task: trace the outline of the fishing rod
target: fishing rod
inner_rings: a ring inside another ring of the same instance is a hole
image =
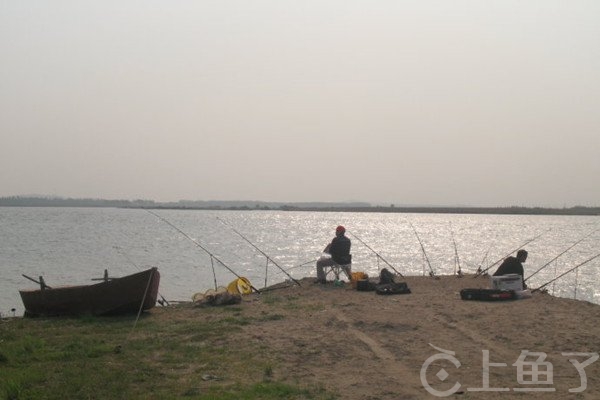
[[[451,222],[450,220],[450,230],[453,243],[454,247],[455,257],[455,267],[454,272],[457,277],[461,277],[463,276],[461,268],[460,261],[458,253],[456,241],[455,240]],[[458,267],[458,272],[457,274],[456,267],[457,265]]]
[[[408,221],[409,224],[413,230],[417,239],[419,243],[425,259],[429,267],[430,273],[429,271],[429,276],[435,278],[435,274],[432,267],[426,252],[423,244],[415,228],[412,223]]]
[[[239,275],[216,256],[203,246],[196,240],[191,237],[176,226],[164,218],[153,212],[147,209],[144,210],[148,212],[167,224],[180,233],[189,240],[208,254],[211,258],[211,264],[213,259],[219,263],[239,279],[243,278]],[[250,284],[250,288],[256,292],[260,294],[260,291]],[[214,274],[214,267],[213,272]],[[216,282],[216,276],[215,279]]]
[[[532,277],[549,265],[554,261],[564,254],[587,238],[600,229],[596,229],[574,243],[569,247],[565,250],[549,261],[541,267],[536,271],[523,280],[525,282]]]
[[[269,256],[263,251],[255,245],[248,239],[234,228],[231,224],[227,223],[220,218],[216,217],[220,222],[227,226],[248,243],[255,249],[267,258],[267,264],[269,260],[270,261],[289,277],[291,280],[299,286],[301,286],[300,282],[295,279],[284,269],[280,266]]]
[[[534,241],[545,234],[551,230],[551,228],[541,233],[535,237],[527,241],[498,260],[486,268],[478,272],[472,277],[475,278],[485,273],[491,268],[499,263],[512,254],[526,245]]]
[[[599,253],[594,256],[581,263],[574,267],[568,270],[562,274],[546,283],[537,288],[532,290],[532,293],[540,290],[551,283],[552,283],[565,275],[571,272],[588,263],[598,257],[600,257],[600,253]]]
[[[401,273],[395,268],[378,253],[367,244],[361,239],[353,233],[349,232],[347,232],[351,235],[364,245],[370,250],[380,259],[386,264],[394,270],[400,277],[404,277],[402,273]]]

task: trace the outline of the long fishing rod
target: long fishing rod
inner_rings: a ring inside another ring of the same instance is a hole
[[[222,223],[227,226],[232,230],[255,249],[258,251],[268,259],[266,260],[271,262],[276,266],[283,272],[295,283],[299,286],[301,286],[300,282],[295,279],[284,269],[280,266],[269,256],[263,251],[255,245],[252,242],[239,232],[232,226],[221,219],[217,217],[217,221],[218,220]]]
[[[562,274],[546,283],[537,288],[532,290],[533,293],[542,289],[546,286],[552,283],[567,274],[571,272],[588,263],[598,257],[600,257],[600,253],[599,253],[594,256],[581,263],[574,267],[568,270]]]
[[[545,264],[536,271],[523,280],[525,282],[532,277],[549,265],[554,261],[564,254],[587,238],[600,229],[596,229],[585,236],[576,242],[552,259]]]
[[[176,226],[164,218],[153,212],[147,209],[144,209],[148,212],[167,224],[180,233],[189,240],[208,254],[210,257],[218,262],[230,272],[238,278],[240,279],[243,278],[239,275],[232,269],[228,266],[215,255],[203,246],[196,240],[191,237]],[[260,294],[260,291],[250,284],[250,288],[256,292]]]
[[[463,276],[460,263],[457,246],[454,235],[451,222],[450,220],[450,230],[453,243],[454,247],[455,257],[455,269],[454,271],[458,278]],[[456,270],[456,266],[458,266],[458,273]]]
[[[423,244],[415,228],[412,223],[408,221],[409,224],[413,230],[414,233],[419,243],[425,259],[429,267],[430,272],[429,273],[430,277],[435,277],[435,274],[428,257]]]
[[[490,265],[486,268],[478,272],[472,277],[475,278],[485,273],[491,268],[499,263],[512,254],[526,245],[536,240],[543,235],[551,230],[551,228],[550,228],[531,239],[522,244],[515,249],[511,251],[507,254],[499,259],[497,261]]]
[[[401,273],[395,268],[378,253],[367,244],[361,239],[353,233],[349,232],[347,232],[351,235],[364,245],[370,250],[380,259],[386,264],[393,269],[396,273],[402,277],[404,277],[402,273]]]

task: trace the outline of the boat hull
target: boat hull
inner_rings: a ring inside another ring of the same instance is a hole
[[[71,286],[33,290],[19,290],[25,309],[25,316],[50,316],[73,315],[114,315],[132,313],[137,313],[141,310],[148,310],[156,305],[160,275],[156,267],[138,273],[120,278],[115,278],[95,284],[82,286]]]

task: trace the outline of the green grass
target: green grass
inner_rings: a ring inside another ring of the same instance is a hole
[[[13,319],[0,325],[0,400],[49,399],[182,399],[333,399],[332,395],[319,388],[294,385],[272,379],[278,367],[259,346],[251,341],[236,341],[241,344],[233,347],[229,339],[234,335],[240,335],[243,327],[263,319],[254,320],[244,315],[243,308],[231,309],[224,308],[194,309],[193,317],[164,319],[151,315],[141,318],[133,331],[134,317],[92,318]],[[275,314],[264,320],[275,320],[281,317]],[[205,380],[205,376],[216,376],[216,380]]]

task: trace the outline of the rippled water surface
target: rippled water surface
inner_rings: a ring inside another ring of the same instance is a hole
[[[161,274],[160,294],[169,300],[189,300],[193,294],[214,287],[213,265],[218,285],[226,285],[236,277],[193,242],[192,238],[239,275],[247,276],[257,288],[287,279],[282,269],[295,278],[315,275],[314,262],[334,234],[335,226],[345,225],[352,240],[353,269],[375,276],[384,265],[375,252],[405,275],[421,275],[430,270],[415,232],[420,239],[430,264],[436,274],[453,274],[456,268],[456,252],[463,272],[472,272],[481,264],[486,267],[540,234],[539,238],[524,247],[530,252],[525,268],[527,276],[600,226],[600,217],[475,215],[457,214],[341,213],[260,211],[192,211],[160,210],[155,212],[190,237],[189,238],[147,211],[134,209],[88,208],[0,208],[0,313],[7,316],[14,307],[18,316],[23,311],[18,289],[36,287],[21,274],[33,277],[43,276],[48,285],[89,284],[91,278],[101,277],[105,268],[113,276],[128,275],[148,266],[157,266]],[[557,295],[600,303],[600,291],[597,287],[600,264],[600,257],[548,286]],[[596,232],[559,258],[530,280],[530,287],[539,286],[600,252],[600,232]],[[234,232],[232,227],[275,261],[267,266],[266,257]]]

